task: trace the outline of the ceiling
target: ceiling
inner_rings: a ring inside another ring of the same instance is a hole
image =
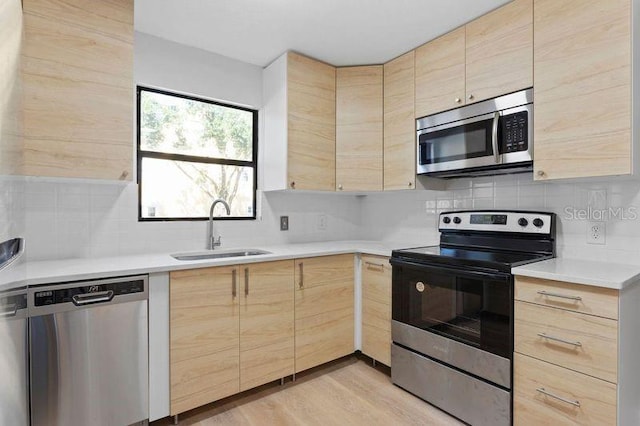
[[[337,66],[383,63],[509,1],[505,0],[135,0],[135,30],[183,44],[199,48],[259,66],[265,66],[287,50],[294,50]]]

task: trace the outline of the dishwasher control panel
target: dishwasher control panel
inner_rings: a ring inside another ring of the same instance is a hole
[[[145,279],[133,279],[131,280],[125,280],[111,283],[105,282],[75,283],[74,287],[60,286],[65,288],[53,288],[49,287],[45,290],[40,291],[36,290],[34,294],[34,305],[38,307],[66,303],[74,303],[74,297],[88,296],[94,294],[108,294],[111,298],[119,296],[145,292]]]

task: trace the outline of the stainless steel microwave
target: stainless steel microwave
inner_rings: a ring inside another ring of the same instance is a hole
[[[417,128],[417,174],[441,177],[452,177],[490,175],[531,171],[533,162],[533,89],[528,89],[416,120]]]

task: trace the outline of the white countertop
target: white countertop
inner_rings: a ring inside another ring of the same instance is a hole
[[[533,263],[518,267],[512,269],[512,273],[516,275],[574,283],[616,289],[622,289],[632,284],[637,283],[640,279],[640,266],[595,261],[564,258],[555,258],[549,260]]]
[[[394,248],[406,248],[407,244],[398,244],[370,241],[336,241],[334,242],[322,242],[250,247],[271,252],[265,255],[188,261],[179,261],[171,257],[170,253],[162,253],[96,258],[81,258],[21,263],[0,277],[0,290],[7,290],[22,286],[120,276],[164,272],[175,270],[220,266],[349,253],[358,253],[385,256],[389,256]],[[617,289],[622,289],[629,285],[640,281],[640,266],[564,258],[556,258],[513,268],[512,272],[517,275]],[[217,251],[246,248],[244,247],[226,248]]]
[[[99,278],[151,273],[176,270],[270,261],[348,253],[357,253],[390,256],[393,249],[406,247],[406,245],[395,245],[388,243],[365,241],[339,241],[337,242],[326,242],[250,247],[271,252],[271,254],[253,256],[187,261],[176,260],[168,253],[164,253],[97,258],[80,258],[59,260],[28,262],[20,265],[0,281],[0,290],[6,290],[27,284],[32,285]],[[215,251],[224,251],[246,248],[242,247],[235,248],[226,247]]]

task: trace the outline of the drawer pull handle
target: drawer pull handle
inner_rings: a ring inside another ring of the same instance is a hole
[[[572,300],[576,301],[580,301],[583,299],[579,296],[572,296],[555,293],[544,291],[538,291],[537,293],[544,296],[554,297]]]
[[[570,341],[560,338],[547,335],[544,333],[538,333],[537,335],[545,339],[546,339],[578,347],[582,346],[581,342],[577,341]]]
[[[383,264],[375,263],[367,261],[365,261],[365,265],[368,267],[378,268],[382,270],[384,270],[384,266]]]
[[[544,395],[560,401],[574,406],[576,407],[580,407],[581,405],[579,401],[575,400],[571,400],[554,394],[548,391],[543,388],[537,388],[536,391]]]

